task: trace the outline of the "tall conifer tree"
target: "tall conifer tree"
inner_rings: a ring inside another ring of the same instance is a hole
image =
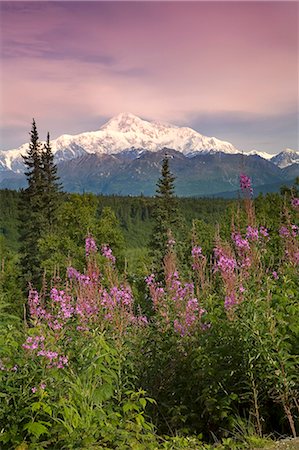
[[[53,225],[55,224],[57,217],[57,210],[59,205],[60,197],[61,184],[59,182],[59,178],[57,174],[57,167],[54,162],[54,156],[52,152],[50,141],[50,136],[48,131],[47,135],[47,139],[43,150],[41,159],[42,165],[42,174],[43,190],[42,199],[44,214],[45,230],[52,231]]]
[[[27,188],[21,191],[20,210],[20,217],[21,269],[24,281],[27,285],[29,282],[38,287],[41,281],[42,277],[40,270],[40,264],[39,239],[46,233],[50,231],[55,221],[59,197],[60,186],[58,182],[57,169],[54,163],[54,158],[51,150],[49,132],[46,143],[43,148],[38,135],[36,124],[33,118],[29,147],[27,154],[22,157],[26,168],[25,174],[27,178],[28,184]]]
[[[20,250],[21,254],[21,269],[24,280],[27,284],[30,281],[36,283],[39,277],[38,270],[39,266],[38,247],[38,239],[40,238],[43,219],[41,210],[42,204],[42,192],[43,188],[42,175],[42,146],[39,140],[36,124],[34,118],[30,135],[30,139],[29,148],[26,155],[22,156],[26,169],[25,174],[27,178],[28,184],[27,188],[21,191],[20,202],[20,240],[21,246]]]
[[[153,216],[155,221],[153,231],[150,242],[150,252],[154,259],[154,267],[157,273],[162,277],[164,258],[168,249],[168,242],[170,233],[174,238],[176,235],[177,228],[181,219],[180,217],[177,199],[175,196],[175,188],[174,184],[175,178],[171,172],[169,166],[169,159],[166,154],[163,160],[162,165],[161,176],[157,183],[155,208],[154,209]]]

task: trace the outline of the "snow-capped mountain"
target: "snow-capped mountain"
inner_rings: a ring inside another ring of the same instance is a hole
[[[285,168],[292,165],[293,164],[299,164],[299,152],[292,149],[287,148],[281,152],[273,157],[271,159],[271,163],[272,162],[276,165],[281,168]]]
[[[268,154],[270,153],[263,152],[256,150],[252,150],[248,152],[243,153],[247,155],[247,156],[256,155],[257,155],[264,159],[269,160],[271,160],[273,158],[273,154]]]
[[[230,143],[214,137],[207,137],[188,127],[181,127],[154,121],[144,120],[130,113],[121,113],[111,119],[97,131],[87,132],[75,135],[65,134],[51,141],[52,150],[55,156],[56,163],[63,163],[89,154],[102,155],[114,155],[122,153],[126,158],[132,160],[139,157],[144,152],[157,152],[163,149],[173,149],[190,158],[200,155],[211,155],[221,153],[229,155],[236,155],[241,153],[245,156],[253,156],[257,155],[264,159],[269,160],[280,168],[284,168],[295,163],[299,162],[299,153],[293,150],[287,149],[275,156],[256,150],[248,152],[243,152]],[[0,172],[6,176],[7,172],[21,174],[24,170],[22,155],[26,154],[28,147],[28,142],[16,149],[5,151],[0,151]]]
[[[124,151],[133,150],[140,152],[145,151],[158,151],[164,148],[171,148],[183,153],[185,155],[193,156],[199,152],[203,153],[220,152],[231,154],[236,154],[241,152],[230,143],[213,137],[208,137],[204,136],[192,129],[187,127],[178,127],[173,125],[156,122],[150,122],[142,119],[130,113],[122,113],[111,119],[97,131],[91,132],[87,132],[76,135],[63,135],[51,141],[52,150],[55,156],[57,162],[68,160],[81,156],[87,153],[104,154],[116,154]],[[22,171],[22,160],[21,155],[26,153],[29,144],[24,144],[17,149],[5,151],[0,151],[0,166],[2,170],[7,169],[17,172]]]

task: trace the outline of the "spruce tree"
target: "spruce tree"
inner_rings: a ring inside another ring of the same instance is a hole
[[[45,231],[53,231],[53,227],[56,221],[57,217],[57,211],[60,201],[60,195],[61,185],[59,182],[59,178],[57,174],[57,167],[54,162],[54,156],[52,152],[50,141],[50,136],[48,131],[47,135],[47,139],[42,153],[41,159],[42,165],[42,182],[43,186],[42,199],[42,206],[44,214]]]
[[[43,148],[38,135],[35,121],[33,118],[29,147],[27,154],[22,157],[26,168],[25,174],[27,178],[28,184],[27,188],[21,191],[20,209],[20,213],[19,217],[20,221],[21,260],[20,261],[23,278],[26,285],[30,282],[37,287],[40,285],[42,277],[40,267],[41,265],[39,247],[39,241],[42,236],[51,231],[56,218],[59,199],[59,195],[60,185],[58,181],[57,169],[54,163],[54,158],[51,150],[49,132],[46,143]]]
[[[163,160],[162,165],[161,176],[157,183],[154,212],[153,210],[154,225],[150,243],[150,253],[153,257],[154,263],[154,268],[158,276],[162,279],[164,259],[169,247],[169,236],[171,235],[175,238],[177,234],[177,230],[181,220],[179,211],[177,198],[175,196],[175,188],[174,184],[175,178],[171,172],[169,166],[169,159],[166,154]]]
[[[22,274],[25,282],[27,283],[30,281],[37,283],[39,276],[38,271],[39,267],[38,246],[38,241],[41,235],[43,221],[42,212],[42,194],[43,190],[42,171],[42,144],[40,143],[35,120],[33,119],[30,135],[30,139],[29,148],[26,155],[22,156],[26,169],[25,174],[27,178],[28,184],[27,188],[21,191],[20,202],[20,238],[21,248],[20,246],[21,257],[20,261]]]

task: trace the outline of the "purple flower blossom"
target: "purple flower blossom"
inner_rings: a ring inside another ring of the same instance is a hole
[[[102,244],[102,255],[107,259],[113,263],[111,264],[115,264],[116,259],[112,253],[112,251],[108,245],[104,244],[103,246]]]
[[[78,279],[80,275],[80,274],[77,270],[72,267],[68,267],[67,270],[67,275],[69,279]]]
[[[85,246],[86,256],[88,256],[92,254],[97,252],[97,247],[94,239],[90,236],[88,236],[85,241]]]
[[[279,231],[280,236],[283,237],[289,237],[290,235],[290,233],[287,227],[286,226],[282,226]]]
[[[194,258],[194,259],[199,257],[202,256],[202,248],[199,246],[194,246],[192,249],[191,253],[193,258]]]
[[[292,207],[296,209],[299,209],[299,198],[293,198],[291,201]]]
[[[251,180],[246,174],[242,173],[241,172],[239,179],[240,183],[240,187],[244,195],[245,194],[250,194],[251,197],[253,193],[252,185],[251,184]]]
[[[237,304],[237,302],[236,298],[235,293],[228,294],[225,298],[224,306],[226,310],[229,310]]]
[[[36,393],[38,389],[37,387],[32,387],[31,390],[33,393]]]
[[[247,239],[254,241],[258,241],[259,237],[259,233],[258,229],[254,227],[248,226],[246,235]]]
[[[261,226],[259,230],[260,235],[262,235],[264,237],[268,237],[269,235],[268,229],[262,226]]]
[[[176,243],[176,241],[172,238],[170,238],[167,243],[167,244],[169,247],[173,247]]]
[[[241,250],[250,250],[250,246],[248,241],[247,240],[247,239],[242,238],[242,237],[240,233],[233,233],[232,236],[232,238],[237,248]]]
[[[276,281],[278,279],[278,275],[276,271],[273,271],[272,274],[273,277]]]
[[[234,272],[234,271],[237,266],[236,260],[225,255],[220,255],[218,260],[217,263],[217,267],[221,272],[222,274],[226,273],[230,273]]]
[[[151,286],[155,281],[155,275],[153,274],[150,275],[145,278],[146,285],[147,284],[149,286]]]

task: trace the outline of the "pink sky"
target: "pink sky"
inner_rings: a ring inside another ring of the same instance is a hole
[[[8,149],[26,142],[32,117],[36,118],[42,136],[49,129],[53,137],[66,133],[76,133],[97,129],[108,118],[123,111],[129,111],[145,118],[162,120],[181,125],[189,125],[203,133],[229,140],[240,148],[276,152],[285,147],[298,148],[298,2],[79,2],[1,2],[1,149]]]

